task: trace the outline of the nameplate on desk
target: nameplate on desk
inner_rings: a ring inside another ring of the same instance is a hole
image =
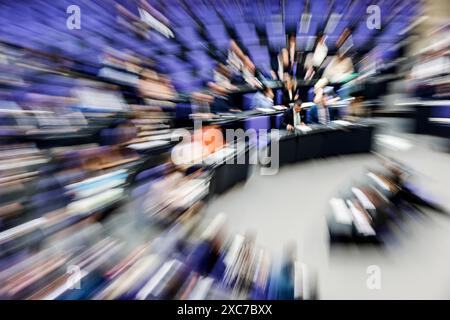
[[[275,109],[269,108],[258,108],[255,110],[265,113],[272,113],[276,111]]]
[[[354,123],[348,122],[350,121],[340,120],[334,120],[336,121],[332,121],[332,125],[333,124],[344,126],[349,126],[353,124]]]
[[[217,114],[219,117],[219,119],[232,119],[236,118],[236,114],[228,113],[219,113]]]

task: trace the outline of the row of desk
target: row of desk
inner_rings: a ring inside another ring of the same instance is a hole
[[[375,126],[371,124],[356,123],[346,126],[339,125],[321,126],[313,126],[311,131],[306,133],[281,131],[278,148],[279,156],[279,165],[312,159],[340,155],[363,153],[370,152],[372,148],[372,144]],[[213,164],[209,166],[213,172],[213,178],[211,184],[211,190],[213,194],[220,194],[226,191],[238,183],[245,181],[248,177],[250,168],[249,162],[250,156],[250,147],[247,143],[245,148],[241,148],[239,152],[237,150],[229,157]],[[273,142],[268,145],[272,160],[276,149],[272,150]],[[238,163],[238,159],[242,160],[242,156],[246,160]],[[233,161],[228,162],[229,158]]]
[[[370,124],[360,124],[356,123],[348,126],[335,125],[325,126],[311,126],[312,130],[306,133],[298,131],[292,132],[282,132],[279,142],[279,164],[293,163],[299,161],[303,161],[311,159],[340,155],[362,153],[369,152],[372,148],[372,143],[374,131],[374,126]]]
[[[246,145],[241,148],[237,148],[236,145],[232,147],[234,150],[232,154],[211,165],[204,164],[203,166],[208,168],[211,170],[212,174],[210,182],[210,195],[219,195],[225,192],[237,184],[246,181],[249,175],[250,167],[249,159],[250,157],[250,149],[249,145]]]
[[[250,119],[254,117],[266,116],[270,116],[270,123],[272,128],[276,127],[275,119],[283,114],[284,110],[269,112],[263,112],[256,110],[249,110],[237,113],[229,114],[225,115],[221,115],[214,118],[204,119],[201,120],[203,125],[213,125],[221,127],[223,130],[230,129],[244,129],[245,125],[245,121]]]

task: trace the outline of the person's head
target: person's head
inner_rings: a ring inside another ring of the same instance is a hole
[[[296,46],[296,38],[295,34],[290,34],[289,37],[289,48],[295,48]]]
[[[214,99],[215,98],[211,95],[206,93],[200,92],[193,92],[191,95],[191,97],[192,101],[202,103],[212,103]]]
[[[289,53],[287,49],[285,48],[283,48],[281,52],[283,64],[286,66],[289,64]]]
[[[243,59],[244,66],[246,67],[248,71],[249,71],[253,74],[254,74],[256,69],[255,66],[249,57],[246,55]]]
[[[231,74],[229,70],[224,64],[220,63],[219,63],[216,68],[216,71],[227,78],[230,78],[231,76]]]
[[[296,112],[297,113],[301,111],[301,109],[302,101],[299,99],[295,101],[293,109],[295,113]]]
[[[292,86],[292,80],[290,75],[287,72],[283,74],[283,80],[285,87],[286,88],[290,89]]]
[[[317,33],[316,37],[316,41],[315,45],[319,44],[320,43],[324,43],[326,38],[324,33],[325,32],[321,31]]]

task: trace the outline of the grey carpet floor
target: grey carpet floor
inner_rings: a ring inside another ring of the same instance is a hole
[[[450,299],[450,217],[425,210],[426,215],[407,220],[395,233],[391,241],[383,248],[372,246],[343,245],[330,247],[325,216],[329,213],[329,199],[364,175],[367,168],[377,166],[377,158],[373,153],[320,159],[282,167],[276,176],[261,176],[256,168],[248,181],[235,187],[211,202],[206,210],[209,217],[223,211],[228,217],[228,228],[230,232],[244,233],[250,231],[256,234],[258,244],[270,250],[275,257],[279,256],[284,244],[296,241],[298,258],[317,271],[319,299]],[[406,148],[399,148],[384,142],[376,143],[376,151],[402,161],[416,171],[415,182],[434,196],[450,211],[450,155],[439,148],[440,141],[434,138],[404,133],[405,124],[382,120],[384,124],[380,134],[402,138]],[[381,289],[369,289],[366,283],[369,277],[368,267],[374,265],[379,266]]]

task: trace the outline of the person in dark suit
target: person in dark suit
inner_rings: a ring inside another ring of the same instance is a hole
[[[300,125],[305,123],[306,121],[306,113],[302,110],[301,106],[302,102],[301,100],[297,100],[292,108],[287,109],[284,113],[281,125],[281,128],[290,131],[294,131],[296,125]]]
[[[230,91],[226,88],[213,82],[208,82],[208,87],[209,87],[214,98],[210,106],[211,113],[223,113],[236,112],[240,112],[241,110],[234,108],[230,102]]]
[[[296,85],[296,83],[289,74],[285,73],[284,78],[284,85],[282,99],[282,104],[287,107],[289,108],[290,107],[290,103],[294,102],[299,99],[299,90]]]
[[[292,75],[294,79],[299,80],[304,79],[304,78],[306,74],[305,63],[306,57],[306,53],[301,51],[297,51],[295,54],[296,57],[292,67]]]

